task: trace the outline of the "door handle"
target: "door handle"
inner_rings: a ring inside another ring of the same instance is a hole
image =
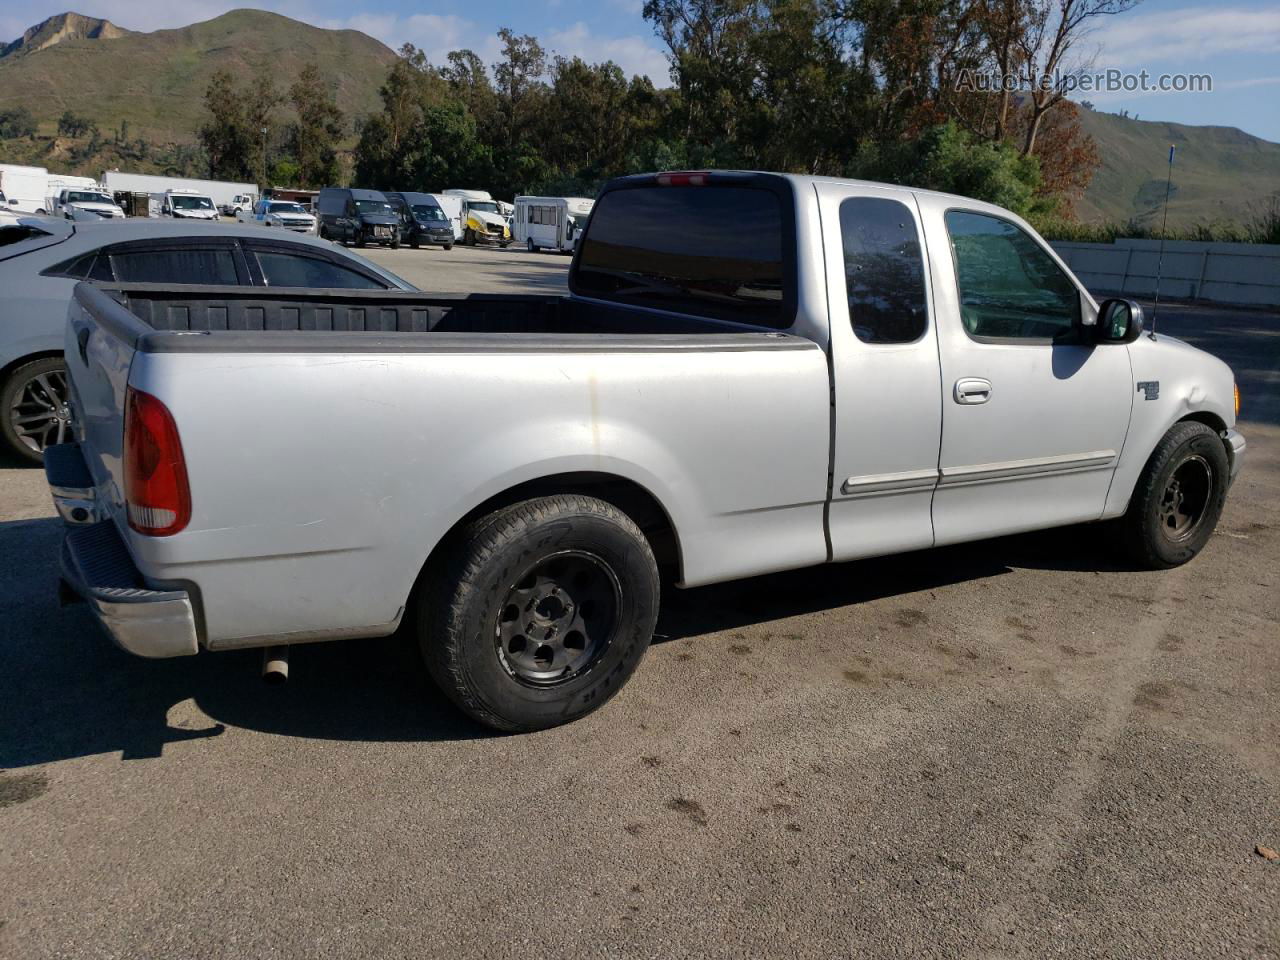
[[[958,380],[954,388],[954,398],[957,403],[967,405],[973,405],[985,403],[990,399],[993,391],[992,384],[988,380],[981,378],[966,377]]]

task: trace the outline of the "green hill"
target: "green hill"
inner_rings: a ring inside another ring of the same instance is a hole
[[[1177,145],[1169,212],[1169,226],[1187,227],[1210,222],[1248,222],[1260,214],[1270,198],[1280,196],[1280,145],[1254,137],[1234,127],[1190,126],[1174,123],[1145,121],[1082,109],[1079,113],[1084,130],[1096,140],[1102,162],[1076,211],[1085,222],[1128,222],[1132,218],[1149,224],[1158,214],[1164,199],[1169,145]]]
[[[25,106],[35,114],[43,133],[53,134],[58,116],[67,109],[92,118],[104,132],[128,120],[132,134],[158,142],[191,142],[202,118],[204,92],[215,70],[226,69],[238,77],[247,78],[266,67],[284,91],[306,63],[315,63],[333,86],[338,105],[351,119],[379,109],[378,89],[396,55],[379,41],[355,30],[327,30],[264,11],[236,10],[211,20],[178,29],[129,34],[109,24],[95,33],[40,24],[27,33],[45,38],[44,46],[9,44],[0,60],[0,109]],[[87,22],[92,19],[68,14],[61,17]]]

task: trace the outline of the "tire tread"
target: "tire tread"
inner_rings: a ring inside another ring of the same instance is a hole
[[[467,640],[464,627],[467,607],[472,601],[480,578],[488,562],[507,547],[523,530],[568,515],[593,515],[617,524],[642,543],[648,543],[642,531],[626,513],[608,502],[580,494],[557,494],[514,503],[476,520],[463,529],[445,549],[429,574],[420,642],[423,659],[440,688],[457,706],[480,722],[504,732],[518,732],[531,729],[494,713],[476,693],[463,667],[462,649]],[[655,580],[658,575],[656,563],[650,550],[648,559]]]

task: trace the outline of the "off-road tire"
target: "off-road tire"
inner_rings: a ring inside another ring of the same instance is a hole
[[[555,495],[520,502],[477,520],[456,535],[424,573],[417,597],[415,620],[424,661],[436,684],[462,711],[480,723],[504,732],[533,731],[571,722],[600,707],[620,689],[638,666],[651,640],[660,600],[659,573],[650,545],[642,532],[626,514],[607,502],[581,495]],[[597,560],[616,586],[617,601],[610,627],[590,663],[566,678],[538,686],[520,677],[501,646],[501,619],[511,607],[512,594],[531,572],[567,554],[574,551]]]
[[[1128,557],[1141,566],[1153,569],[1167,569],[1186,563],[1198,554],[1212,534],[1221,515],[1229,483],[1230,466],[1223,440],[1210,427],[1197,421],[1185,421],[1176,424],[1165,434],[1149,458],[1134,489],[1127,512],[1118,522],[1121,543]],[[1209,485],[1195,523],[1178,539],[1170,534],[1169,518],[1162,515],[1171,483],[1180,468],[1195,474],[1202,470],[1209,474]]]

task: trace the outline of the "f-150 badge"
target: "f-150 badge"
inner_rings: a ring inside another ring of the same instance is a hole
[[[1137,391],[1144,393],[1144,399],[1148,401],[1155,400],[1159,398],[1160,385],[1159,381],[1141,381],[1136,384]]]

